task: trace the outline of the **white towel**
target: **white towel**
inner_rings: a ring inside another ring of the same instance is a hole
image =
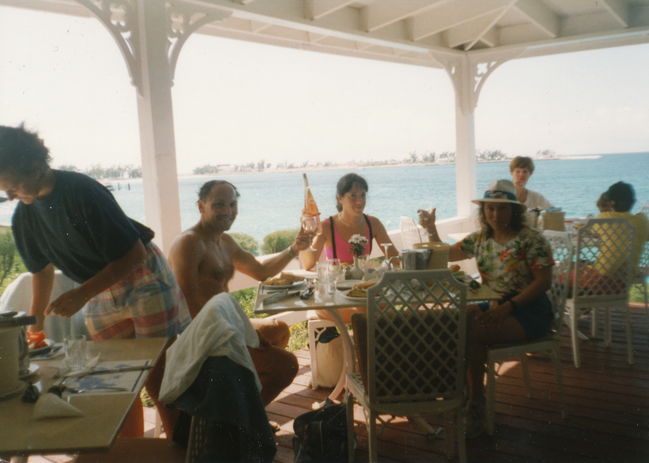
[[[254,375],[257,388],[261,391],[261,385],[251,357],[246,346],[259,347],[259,340],[257,334],[240,305],[226,292],[214,296],[205,304],[196,317],[167,351],[165,369],[160,392],[160,400],[164,403],[170,403],[177,399],[195,380],[205,360],[212,356],[225,356],[250,370]]]

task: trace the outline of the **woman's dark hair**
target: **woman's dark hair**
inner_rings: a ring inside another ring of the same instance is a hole
[[[355,183],[357,185],[366,192],[369,190],[368,185],[365,179],[359,175],[353,173],[349,173],[340,178],[337,184],[336,195],[336,207],[339,212],[342,211],[342,206],[339,201],[337,197],[341,197],[352,189]]]
[[[613,209],[617,212],[626,212],[630,211],[636,201],[634,187],[630,184],[620,181],[610,186],[606,193],[606,195],[611,202]]]
[[[533,174],[535,168],[533,160],[529,157],[525,156],[517,156],[512,159],[509,166],[510,173],[513,173],[514,169],[519,168],[524,169],[528,169],[530,174]]]
[[[31,177],[48,169],[51,158],[48,149],[37,133],[28,131],[24,127],[24,123],[17,127],[0,126],[0,172],[13,176],[26,177]]]
[[[510,203],[512,214],[510,224],[510,229],[516,232],[521,231],[526,224],[525,213],[525,208],[519,204]],[[486,237],[489,238],[493,237],[493,229],[487,222],[484,210],[486,202],[481,202],[479,210],[479,218],[482,230],[486,233]]]
[[[231,183],[227,181],[223,180],[212,180],[203,184],[199,190],[198,196],[201,201],[205,201],[209,195],[213,187],[217,185],[226,184],[232,187],[238,199],[240,195],[236,187]]]

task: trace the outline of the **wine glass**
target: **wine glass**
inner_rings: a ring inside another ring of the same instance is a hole
[[[383,248],[384,258],[383,264],[388,270],[392,268],[392,266],[391,262],[393,258],[398,256],[388,257],[388,256],[389,249],[394,245],[391,243],[382,243],[379,245]]]
[[[308,215],[304,214],[301,218],[301,225],[303,230],[307,233],[311,234],[315,234],[317,231],[319,223],[319,220],[317,216]],[[308,249],[315,252],[316,250],[311,245]]]

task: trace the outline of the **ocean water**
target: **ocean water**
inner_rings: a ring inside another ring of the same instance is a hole
[[[603,155],[597,159],[535,160],[536,169],[528,184],[529,189],[541,192],[552,204],[563,209],[567,216],[583,216],[597,213],[595,203],[601,193],[613,183],[622,180],[632,184],[636,191],[637,201],[634,211],[649,201],[649,152],[645,153]],[[369,185],[368,201],[366,212],[379,218],[389,230],[398,228],[400,216],[416,217],[416,209],[436,207],[439,219],[456,216],[455,191],[455,165],[417,166],[358,168],[353,171],[365,177]],[[215,177],[228,180],[237,186],[241,195],[239,203],[239,215],[230,231],[249,234],[261,242],[264,236],[274,231],[298,227],[303,200],[302,171],[219,175]],[[352,170],[346,169],[308,171],[309,181],[323,218],[335,213],[335,188],[338,178]],[[182,228],[188,228],[197,222],[199,217],[196,201],[200,185],[213,177],[187,177],[179,180]],[[113,194],[129,216],[145,223],[142,184],[137,180],[126,182],[108,182],[116,186]],[[509,178],[508,162],[478,163],[477,174],[477,196],[481,195],[491,181],[497,178]],[[0,204],[0,224],[9,225],[14,202]]]

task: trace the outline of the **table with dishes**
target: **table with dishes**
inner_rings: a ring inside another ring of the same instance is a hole
[[[304,291],[306,284],[305,280],[299,278],[303,274],[298,273],[291,284],[279,287],[260,283],[257,288],[254,309],[254,313],[265,314],[274,314],[291,311],[326,310],[331,316],[343,340],[344,366],[340,379],[328,397],[333,400],[338,399],[344,388],[344,379],[346,372],[354,371],[355,358],[353,341],[338,309],[356,307],[365,307],[367,303],[367,297],[363,290],[373,283],[365,281],[351,280],[344,280],[334,283],[331,290],[323,294],[319,292],[310,295]],[[499,299],[499,295],[484,284],[476,288],[467,288],[467,301],[483,301]],[[308,283],[318,286],[313,280]]]
[[[134,402],[138,397],[150,368],[162,352],[166,338],[139,338],[135,339],[117,339],[88,343],[88,351],[92,353],[93,361],[86,371],[70,376],[60,376],[64,370],[60,357],[31,362],[37,366],[30,379],[32,384],[41,391],[36,403],[25,402],[26,394],[18,394],[0,401],[0,456],[12,457],[12,461],[25,461],[28,455],[94,452],[109,450]],[[65,413],[48,417],[39,414],[39,401],[53,394],[46,393],[53,385],[64,391],[61,401],[55,403],[54,407],[65,409],[67,403],[77,411],[64,417]],[[107,385],[108,379],[121,387]]]

